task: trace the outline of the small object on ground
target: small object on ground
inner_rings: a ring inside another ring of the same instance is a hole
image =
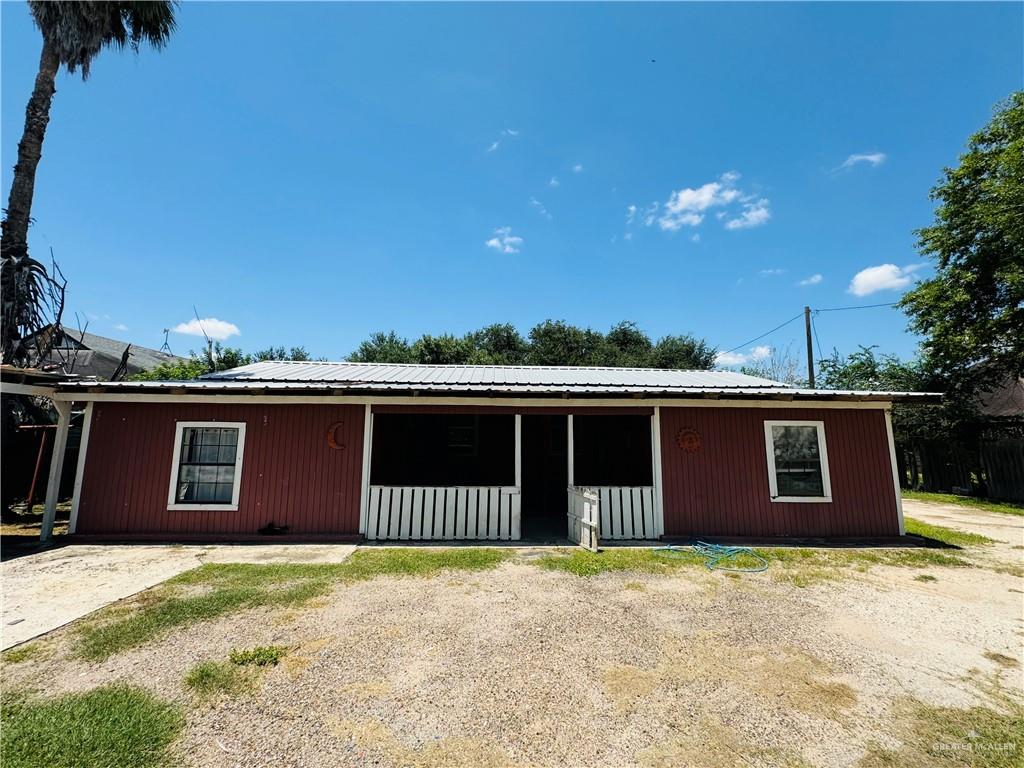
[[[704,563],[708,570],[719,570],[735,572],[754,573],[766,571],[768,567],[768,562],[764,557],[748,547],[733,547],[698,541],[692,547],[692,551],[704,558]],[[669,545],[654,548],[654,552],[669,554],[687,552],[686,548]],[[756,560],[760,564],[744,567],[735,565],[735,559],[741,556],[748,556]],[[734,561],[734,565],[722,564],[729,561]]]
[[[289,530],[289,526],[278,526],[271,520],[267,525],[262,528],[258,529],[258,533],[262,535],[281,535],[285,533]]]

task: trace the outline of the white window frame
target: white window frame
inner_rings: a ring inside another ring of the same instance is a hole
[[[177,421],[168,498],[168,510],[196,511],[203,510],[238,511],[244,452],[246,422],[198,421]],[[217,503],[176,502],[183,434],[186,428],[234,428],[238,430],[236,449],[235,468],[231,504]]]
[[[770,498],[772,502],[799,503],[832,503],[832,497],[824,421],[802,420],[766,420],[764,424],[765,442]],[[824,495],[815,497],[807,496],[779,496],[775,461],[773,427],[816,427],[821,465],[821,470]]]

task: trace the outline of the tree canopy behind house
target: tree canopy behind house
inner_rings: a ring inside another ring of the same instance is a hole
[[[191,351],[189,357],[173,362],[163,363],[149,370],[140,372],[130,377],[129,380],[142,381],[174,381],[193,380],[204,374],[238,367],[265,360],[306,361],[312,359],[303,346],[287,348],[280,346],[272,346],[254,353],[245,353],[240,348],[224,347],[217,341],[211,349],[204,349],[201,355]]]
[[[493,324],[461,336],[450,334],[433,335],[425,334],[411,343],[393,331],[375,333],[361,343],[348,359],[355,362],[399,363],[641,367],[672,369],[708,370],[714,366],[716,349],[704,340],[687,334],[664,336],[655,342],[633,322],[625,321],[616,324],[606,333],[572,325],[560,320],[547,320],[533,327],[525,338],[512,324]]]
[[[933,224],[917,231],[919,252],[935,261],[935,275],[908,292],[899,303],[910,316],[912,329],[925,336],[921,346],[932,367],[947,379],[948,388],[974,393],[1008,377],[1024,375],[1024,91],[1018,91],[998,107],[992,121],[970,139],[958,167],[945,169],[943,178],[930,194],[938,203]]]

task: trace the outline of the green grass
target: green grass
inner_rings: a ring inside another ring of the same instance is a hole
[[[203,697],[213,696],[218,694],[235,695],[252,689],[255,682],[251,674],[246,670],[231,662],[204,661],[194,666],[186,675],[184,679],[184,685]]]
[[[899,716],[900,732],[896,735],[903,744],[897,751],[873,747],[859,764],[864,768],[1016,768],[1024,764],[1024,708],[1013,704],[996,709],[980,706],[964,709],[931,706],[912,700],[903,704]]]
[[[118,765],[139,768],[170,765],[169,748],[184,725],[184,719],[176,706],[160,700],[144,690],[120,685],[114,685],[52,698],[33,698],[26,695],[8,696],[4,702],[3,727],[0,733],[0,760],[5,768],[113,768]]]
[[[920,501],[950,504],[987,511],[1020,516],[1024,516],[1024,505],[1007,502],[1000,502],[983,499],[946,494],[928,492],[904,490],[902,494],[903,498]]]
[[[992,544],[994,540],[985,536],[927,523],[911,517],[905,517],[905,530],[907,534],[920,536],[932,539],[951,546],[964,547]]]
[[[583,578],[609,572],[670,573],[680,569],[702,564],[704,560],[694,553],[688,550],[666,554],[660,554],[649,548],[610,548],[594,553],[580,549],[570,550],[560,550],[552,554],[543,556],[532,562],[544,569],[567,572]]]
[[[757,552],[768,560],[770,575],[776,580],[804,586],[845,577],[853,571],[865,572],[873,566],[890,566],[912,568],[951,567],[969,567],[970,563],[958,556],[940,550],[916,548],[894,549],[862,549],[758,548]],[[532,561],[544,569],[567,572],[583,578],[611,572],[656,573],[669,574],[684,568],[703,568],[703,558],[688,549],[667,554],[648,548],[609,548],[596,553],[581,550],[560,550]],[[739,567],[753,566],[757,562],[752,558],[739,557],[734,563]]]
[[[252,649],[240,650],[235,649],[230,651],[229,658],[231,662],[236,665],[270,666],[277,665],[281,659],[287,654],[289,648],[282,646],[261,646]]]
[[[300,605],[327,593],[339,582],[371,579],[380,576],[430,576],[447,569],[478,571],[495,567],[510,556],[510,551],[490,548],[431,550],[412,548],[382,548],[358,551],[341,564],[207,564],[172,578],[132,604],[111,606],[79,626],[78,654],[87,660],[97,661],[164,636],[170,630],[251,608]]]
[[[29,642],[4,651],[0,657],[5,664],[15,664],[36,658],[44,655],[43,646],[39,643]]]
[[[922,582],[936,582],[937,578],[929,574],[920,574],[916,576],[915,575],[914,580]]]

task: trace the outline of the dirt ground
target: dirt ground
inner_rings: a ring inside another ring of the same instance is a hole
[[[184,705],[189,714],[179,753],[188,766],[230,766],[855,766],[873,746],[897,748],[906,731],[900,708],[910,698],[935,706],[987,705],[986,692],[996,685],[1013,697],[1023,697],[1024,578],[984,568],[881,568],[804,588],[776,581],[769,573],[735,576],[693,568],[666,575],[611,573],[585,578],[535,567],[535,552],[524,550],[494,571],[427,578],[383,578],[340,585],[328,596],[300,609],[257,610],[187,627],[153,643],[94,664],[71,658],[69,629],[53,632],[46,659],[5,668],[5,686],[36,686],[52,693],[84,689],[124,679]],[[182,688],[182,677],[198,661],[225,658],[232,648],[275,644],[293,647],[284,663],[265,672],[257,693],[200,703]],[[986,556],[1021,563],[1021,518],[969,514],[976,531],[1002,541]],[[924,572],[937,580],[916,580]]]

